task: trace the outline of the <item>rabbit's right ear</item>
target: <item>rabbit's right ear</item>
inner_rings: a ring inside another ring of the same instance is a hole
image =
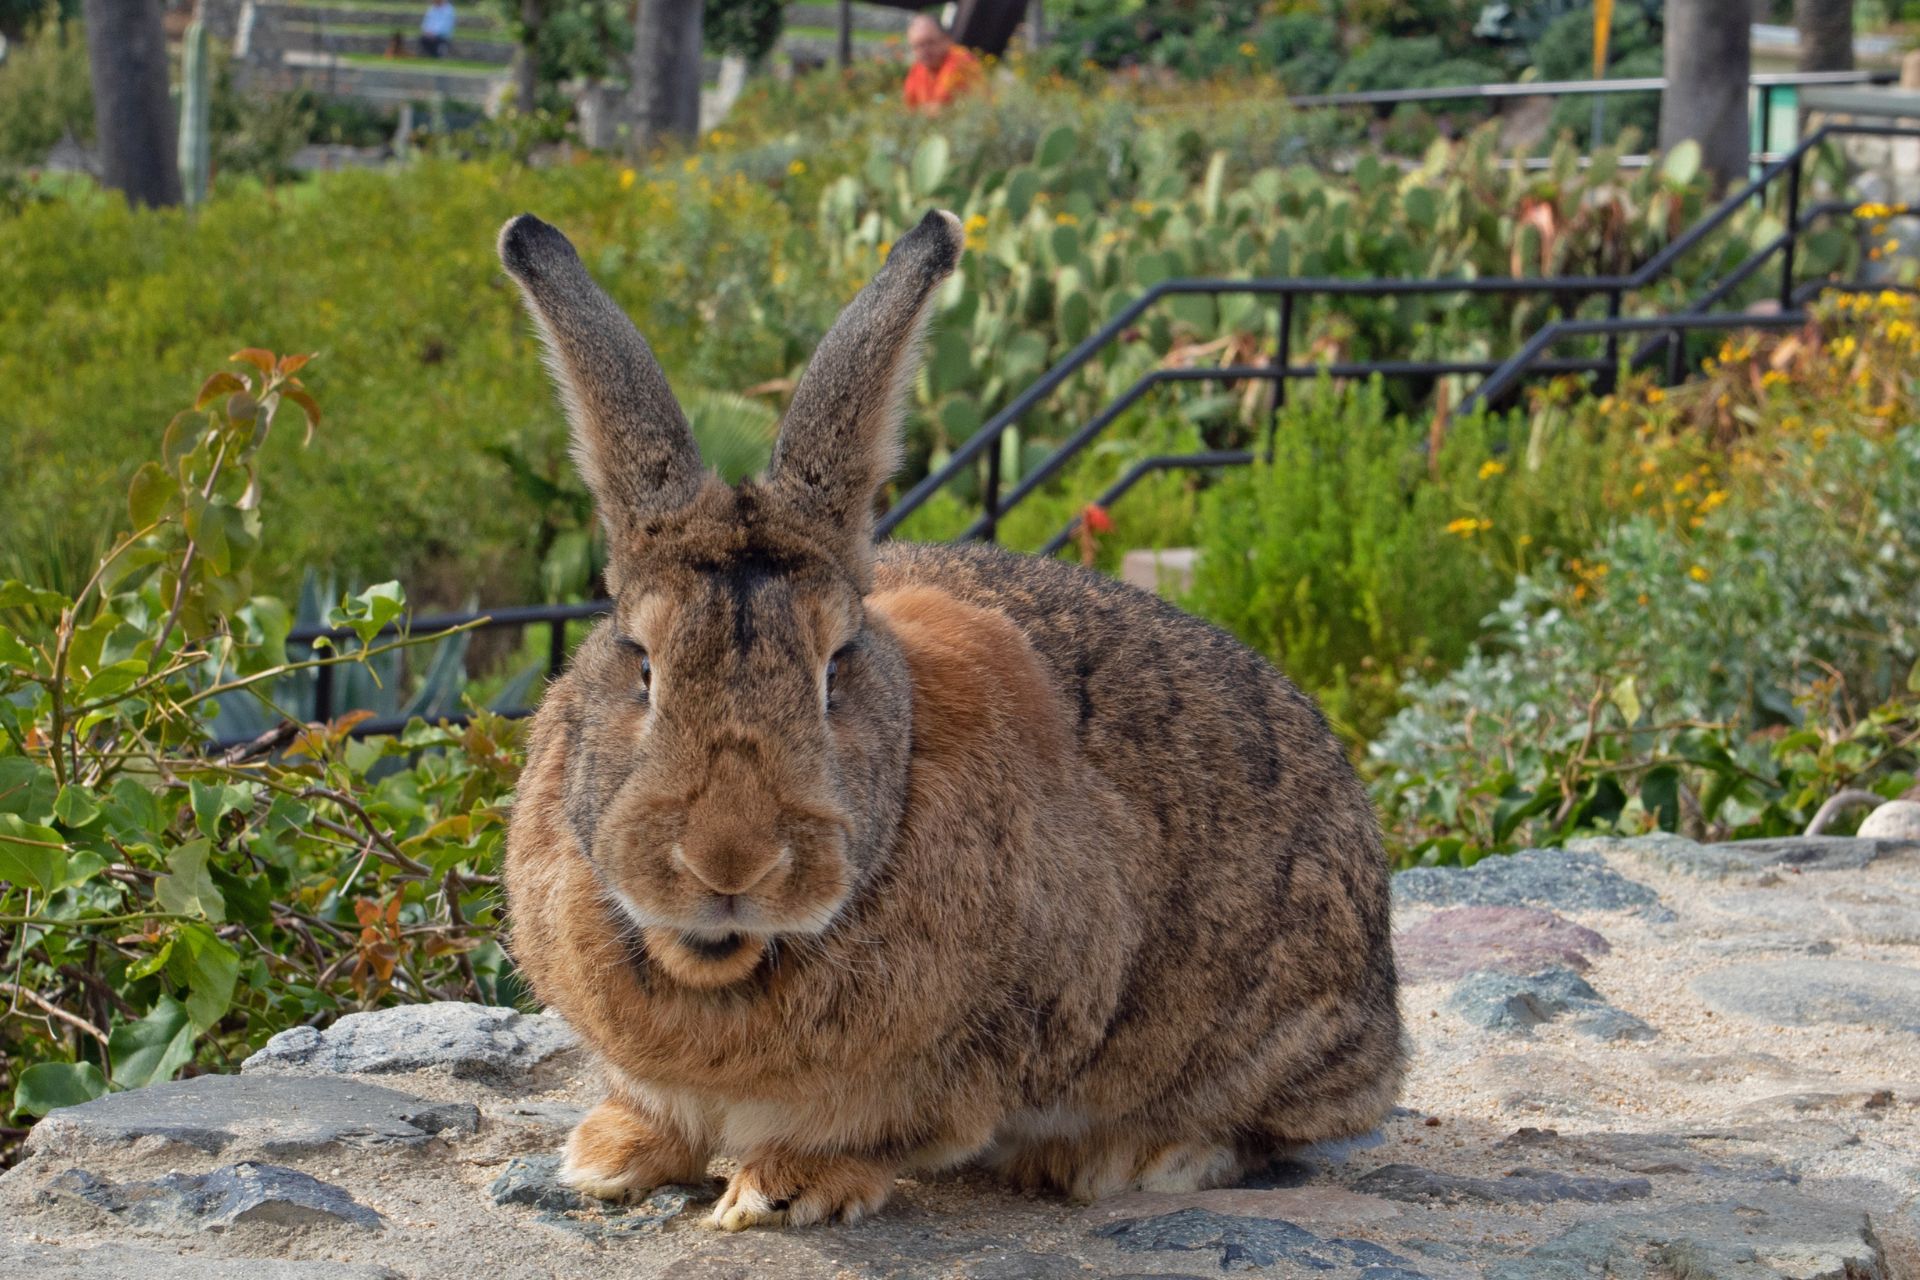
[[[521,214],[503,226],[497,244],[503,265],[519,287],[546,346],[547,361],[571,422],[574,459],[592,493],[617,557],[621,545],[640,535],[651,520],[684,507],[699,492],[705,472],[688,423],[650,349],[629,318],[592,280],[566,236],[530,214]]]

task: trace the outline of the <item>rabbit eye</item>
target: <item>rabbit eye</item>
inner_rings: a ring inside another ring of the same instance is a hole
[[[651,657],[643,652],[641,657],[640,670],[643,689],[650,690],[652,671]]]
[[[826,688],[829,694],[833,691],[838,669],[838,656],[830,659],[825,670],[825,680]]]

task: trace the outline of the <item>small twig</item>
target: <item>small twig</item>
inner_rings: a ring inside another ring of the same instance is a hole
[[[30,988],[11,982],[0,981],[0,990],[18,999],[23,998],[39,1008],[49,1016],[76,1028],[92,1036],[104,1047],[108,1041],[107,1034],[89,1021],[62,1008],[46,999]]]

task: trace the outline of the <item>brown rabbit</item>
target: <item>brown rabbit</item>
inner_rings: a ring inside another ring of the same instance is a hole
[[[537,714],[506,856],[512,952],[540,999],[566,1016],[604,1063],[609,1092],[567,1139],[562,1177],[582,1192],[615,1199],[702,1176],[715,1155],[739,1162],[712,1219],[725,1228],[855,1219],[882,1206],[898,1174],[984,1158],[1019,1183],[1091,1198],[1134,1188],[1184,1191],[1228,1182],[1287,1145],[1366,1133],[1391,1109],[1404,1069],[1383,850],[1366,796],[1315,705],[1266,662],[1221,632],[1146,594],[1069,565],[982,549],[873,543],[874,497],[896,464],[899,409],[931,298],[963,250],[959,220],[942,211],[911,230],[826,336],[796,391],[765,478],[730,487],[709,474],[648,346],[555,229],[525,214],[503,228],[499,251],[540,329],[573,426],[575,454],[608,532],[613,615],[587,638]]]

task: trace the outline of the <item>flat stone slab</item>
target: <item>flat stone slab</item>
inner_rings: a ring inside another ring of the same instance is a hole
[[[116,1093],[50,1113],[32,1129],[27,1148],[38,1155],[74,1156],[151,1139],[217,1153],[236,1146],[269,1156],[309,1153],[335,1144],[419,1146],[444,1133],[472,1134],[478,1125],[478,1108],[469,1102],[439,1103],[353,1079],[327,1077],[223,1076],[210,1075]]]
[[[114,1243],[82,1248],[7,1241],[0,1237],[0,1276],[53,1280],[401,1280],[399,1274],[383,1266],[322,1261],[297,1261],[269,1258],[216,1258],[201,1254],[184,1255]]]
[[[1446,1004],[1474,1026],[1526,1035],[1539,1025],[1564,1018],[1574,1031],[1603,1040],[1647,1040],[1658,1034],[1649,1024],[1602,1001],[1594,988],[1569,969],[1555,968],[1529,975],[1492,972],[1472,974],[1458,985]]]
[[[1110,1224],[1094,1232],[1125,1252],[1177,1252],[1202,1254],[1218,1271],[1242,1271],[1280,1266],[1304,1267],[1317,1271],[1359,1266],[1368,1277],[1414,1280],[1421,1275],[1410,1260],[1374,1243],[1355,1239],[1324,1239],[1294,1224],[1279,1220],[1230,1216],[1192,1207],[1165,1215]]]
[[[1733,1152],[1716,1150],[1710,1134],[1695,1136],[1667,1133],[1599,1132],[1564,1134],[1549,1128],[1523,1127],[1492,1145],[1495,1150],[1512,1153],[1518,1158],[1584,1165],[1603,1165],[1635,1174],[1793,1181],[1795,1177],[1766,1157],[1748,1150]]]
[[[1393,875],[1394,905],[1542,907],[1561,911],[1634,911],[1660,921],[1673,918],[1652,889],[1613,870],[1597,852],[1566,849],[1526,849],[1510,855],[1489,856],[1467,868],[1412,868]]]
[[[1441,1172],[1407,1164],[1390,1164],[1375,1170],[1352,1183],[1353,1189],[1368,1195],[1407,1202],[1452,1205],[1471,1200],[1491,1204],[1542,1204],[1568,1200],[1586,1203],[1612,1203],[1643,1199],[1651,1195],[1652,1185],[1646,1177],[1620,1179],[1576,1176],[1528,1168],[1513,1169],[1501,1178],[1481,1178]]]
[[[223,1231],[235,1225],[251,1223],[284,1228],[343,1225],[375,1231],[383,1226],[381,1215],[355,1201],[348,1192],[294,1169],[247,1161],[198,1175],[173,1173],[154,1181],[115,1183],[81,1169],[70,1170],[53,1181],[53,1193],[73,1196],[109,1213],[139,1233],[185,1235],[203,1231]]]
[[[1861,869],[1882,858],[1920,851],[1920,841],[1833,836],[1787,837],[1703,844],[1668,833],[1614,840],[1574,840],[1569,847],[1584,852],[1608,846],[1630,852],[1665,871],[1708,879],[1722,879],[1784,871],[1849,871]]]
[[[1703,973],[1691,981],[1689,988],[1713,1010],[1781,1025],[1801,1026],[1835,1024],[1883,1026],[1920,1033],[1920,969],[1876,962],[1811,958],[1733,965]]]
[[[1613,1280],[1664,1280],[1676,1276],[1701,1280],[1894,1280],[1881,1264],[1881,1252],[1870,1235],[1868,1217],[1861,1209],[1812,1199],[1792,1192],[1771,1191],[1753,1196],[1694,1204],[1585,1223],[1528,1252],[1523,1259],[1493,1264],[1486,1272],[1487,1280],[1588,1280],[1597,1275]]]
[[[526,1015],[512,1009],[461,1002],[441,1002],[396,1007],[346,1015],[324,1031],[302,1026],[280,1032],[241,1065],[243,1073],[374,1074],[439,1069],[457,1077],[507,1086],[524,1082],[540,1065],[579,1044],[574,1032],[558,1017]]]
[[[1401,980],[1413,982],[1458,979],[1478,970],[1528,974],[1554,965],[1585,972],[1594,956],[1609,954],[1611,947],[1601,935],[1551,912],[1532,907],[1476,906],[1444,910],[1395,935],[1395,956]]]

